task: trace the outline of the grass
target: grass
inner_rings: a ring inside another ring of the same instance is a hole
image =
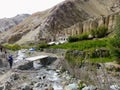
[[[57,49],[58,48],[62,49],[75,50],[87,50],[92,48],[96,48],[107,47],[108,45],[107,46],[108,42],[109,39],[102,39],[100,40],[88,40],[76,42],[63,44],[59,45],[55,45],[50,47],[51,48]]]
[[[104,48],[109,50],[108,46],[109,48],[109,42],[110,38],[102,38],[104,39],[92,40],[87,40],[75,42],[69,43],[67,43],[59,45],[50,46],[50,48],[59,49],[57,48],[70,50],[87,51],[96,50],[97,48],[97,50],[104,47]],[[103,58],[97,57],[90,57],[88,61],[87,59],[88,62],[95,63],[102,63],[111,62],[115,61],[115,58],[110,55],[111,56],[101,57]],[[71,53],[67,53],[66,55],[66,59],[67,59],[69,63],[74,64],[82,64],[83,60],[84,62],[84,57],[82,57],[78,56],[80,55],[76,56]]]

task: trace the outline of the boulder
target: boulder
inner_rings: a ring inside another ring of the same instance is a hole
[[[47,88],[49,89],[47,90],[53,90],[55,89],[51,86]]]
[[[0,85],[0,90],[3,90],[4,89],[4,85]]]
[[[30,86],[26,83],[25,83],[21,86],[21,90],[32,90],[31,86]]]
[[[12,85],[11,82],[7,81],[6,81],[4,85],[4,89],[2,90],[11,90]]]
[[[110,90],[120,90],[120,88],[116,83],[115,85],[111,85],[110,88]]]
[[[74,83],[70,84],[66,86],[65,85],[65,90],[78,90],[78,85]]]
[[[82,89],[83,90],[97,90],[97,88],[95,86],[91,85],[89,86],[87,86]]]
[[[19,74],[17,73],[12,73],[12,76],[11,74],[10,79],[14,80],[18,80],[19,78]]]
[[[34,84],[35,89],[37,87],[41,87],[41,82],[38,82]]]

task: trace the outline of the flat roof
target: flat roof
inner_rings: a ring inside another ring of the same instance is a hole
[[[39,55],[41,56],[37,56],[26,58],[26,60],[30,61],[34,61],[39,60],[45,58],[49,57],[47,56],[49,55]]]

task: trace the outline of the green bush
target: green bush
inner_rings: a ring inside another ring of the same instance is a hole
[[[108,29],[108,28],[104,26],[101,26],[95,29],[92,29],[91,31],[91,35],[96,38],[101,38],[106,36]]]
[[[79,41],[86,40],[88,40],[88,35],[89,34],[85,33],[78,36]]]
[[[87,33],[83,33],[83,34],[75,36],[69,36],[68,38],[68,42],[73,42],[85,40],[88,40],[88,34]]]
[[[47,44],[39,44],[35,46],[37,47],[36,48],[37,50],[41,50],[41,47],[43,49],[44,48],[48,48],[50,46]]]
[[[68,38],[68,42],[75,42],[79,40],[77,36],[69,36]]]

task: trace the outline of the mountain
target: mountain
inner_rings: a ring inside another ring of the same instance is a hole
[[[21,23],[17,25],[18,26],[12,28],[6,32],[1,34],[0,36],[2,37],[3,42],[14,43],[22,44],[25,43],[32,43],[39,42],[45,39],[48,41],[52,41],[57,40],[60,36],[64,36],[67,34],[72,35],[74,34],[73,33],[78,34],[82,33],[80,32],[85,32],[92,28],[100,25],[105,24],[110,27],[111,23],[113,26],[115,18],[114,13],[115,15],[117,11],[118,13],[120,9],[120,0],[67,0],[45,11],[41,12],[34,13]],[[72,34],[68,34],[71,33],[72,33]]]
[[[6,31],[11,28],[17,25],[21,22],[30,15],[28,14],[21,14],[23,15],[18,15],[14,17],[10,18],[6,18],[0,19],[0,32],[2,32]]]

